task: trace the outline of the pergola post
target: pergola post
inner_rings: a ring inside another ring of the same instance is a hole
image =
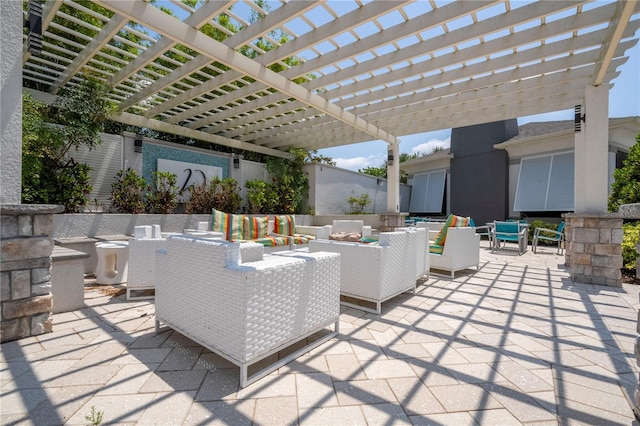
[[[608,114],[609,84],[604,84],[599,86],[586,86],[585,91],[585,119],[582,123],[582,131],[575,133],[575,188],[574,209],[576,213],[603,213],[607,211],[609,170],[607,161],[608,155],[608,139],[609,121]]]
[[[567,248],[564,262],[570,267],[572,281],[576,282],[621,287],[622,254],[621,245],[623,236],[622,227],[623,218],[618,213],[607,213],[608,191],[608,139],[609,123],[608,112],[609,84],[585,87],[585,108],[581,131],[575,133],[575,180],[574,205],[575,213],[563,214],[567,223],[565,230]]]
[[[387,213],[400,213],[400,201],[399,190],[400,178],[399,143],[394,144],[390,144],[388,148],[387,177],[387,182],[388,186],[387,191]]]

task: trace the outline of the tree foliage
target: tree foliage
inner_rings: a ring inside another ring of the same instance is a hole
[[[96,79],[86,76],[83,82],[77,85],[63,88],[51,106],[35,100],[28,94],[23,94],[22,147],[23,152],[22,179],[22,203],[58,204],[65,206],[66,212],[75,212],[88,203],[88,196],[92,188],[90,184],[90,167],[74,160],[73,153],[83,146],[92,149],[101,144],[100,134],[104,128],[104,124],[115,112],[115,106],[106,99],[106,86]]]
[[[116,182],[112,183],[112,190],[111,197],[112,209],[120,213],[140,214],[145,212],[144,199],[144,191],[146,186],[146,182],[143,177],[139,176],[135,170],[129,168],[126,170],[120,170],[116,176]]]
[[[277,212],[286,214],[301,213],[305,201],[308,197],[309,183],[307,174],[303,168],[307,161],[309,153],[302,149],[292,147],[289,151],[289,158],[271,157],[267,159],[266,168],[272,179],[272,183],[278,196],[278,203],[274,207]]]
[[[387,169],[388,163],[386,159],[381,165],[377,166],[369,166],[359,170],[357,172],[381,178],[387,178]],[[401,163],[419,157],[417,153],[412,154],[404,153],[399,154],[399,162]],[[408,180],[408,173],[401,168],[400,171],[400,182],[406,184]]]
[[[620,205],[634,203],[640,203],[640,133],[636,137],[636,143],[630,149],[628,157],[623,163],[623,167],[619,169],[614,170],[614,180],[608,202],[608,209],[612,212],[617,212]]]
[[[155,186],[148,185],[145,203],[145,210],[147,213],[164,214],[168,214],[174,211],[178,204],[179,189],[177,187],[177,176],[169,172],[156,172],[154,174]]]

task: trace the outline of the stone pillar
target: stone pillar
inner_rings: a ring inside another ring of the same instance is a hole
[[[574,282],[621,287],[622,247],[623,230],[622,232],[623,215],[616,213],[574,213],[563,215],[566,222],[567,247],[565,261],[571,272],[571,277]]]
[[[379,228],[379,232],[387,232],[395,230],[397,228],[405,226],[405,220],[409,213],[380,213],[380,220],[381,224]]]
[[[51,254],[54,246],[52,235],[53,214],[64,211],[64,206],[48,205],[0,205],[0,276],[1,290],[0,295],[1,341],[4,342],[41,334],[51,332],[52,328],[51,315],[52,307],[51,280]]]

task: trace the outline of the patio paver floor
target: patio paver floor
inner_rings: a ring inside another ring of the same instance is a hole
[[[635,424],[631,403],[638,374],[633,348],[636,336],[639,286],[624,284],[622,289],[573,283],[563,265],[564,259],[548,250],[517,256],[490,252],[482,246],[480,270],[457,273],[455,279],[432,275],[414,294],[406,293],[383,304],[383,312],[380,316],[342,307],[340,335],[244,389],[239,388],[239,368],[168,328],[155,335],[153,301],[126,301],[125,296],[110,297],[97,290],[85,292],[86,309],[55,315],[53,333],[0,345],[0,424],[85,424],[92,407],[104,413],[104,424],[221,424],[246,425],[323,424],[533,424]]]

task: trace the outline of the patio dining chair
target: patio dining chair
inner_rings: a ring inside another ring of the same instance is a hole
[[[477,226],[472,218],[470,218],[470,223],[469,225],[475,229],[476,234],[480,236],[481,237],[486,236],[488,240],[490,249],[492,246],[492,230],[493,224],[491,223],[484,225]]]
[[[556,230],[545,228],[539,227],[535,228],[533,238],[532,245],[532,249],[534,253],[536,253],[539,240],[547,241],[553,243],[557,243],[557,253],[562,254],[563,250],[564,234],[564,230],[565,222],[561,221]]]
[[[528,228],[527,224],[513,221],[495,221],[493,226],[492,235],[492,252],[495,252],[501,248],[506,248],[506,242],[513,242],[517,243],[518,249],[518,254],[521,255],[526,252],[528,243]]]

